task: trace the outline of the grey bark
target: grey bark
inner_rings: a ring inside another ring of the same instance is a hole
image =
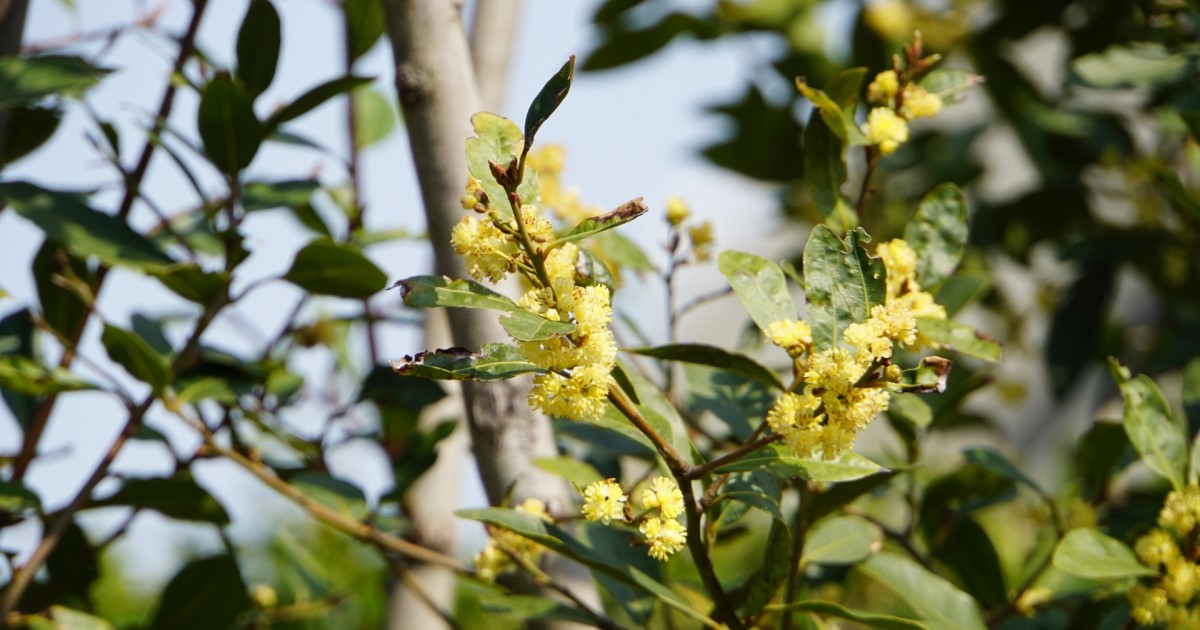
[[[503,107],[509,73],[511,56],[517,36],[517,28],[521,12],[522,0],[477,0],[471,27],[470,49],[482,105],[485,110],[500,113]]]

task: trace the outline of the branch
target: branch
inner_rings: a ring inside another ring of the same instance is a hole
[[[511,53],[516,36],[521,9],[522,0],[478,0],[473,18],[470,48],[482,105],[488,111],[498,112],[502,109],[509,71]]]

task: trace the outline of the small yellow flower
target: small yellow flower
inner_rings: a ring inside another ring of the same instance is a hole
[[[874,79],[868,86],[868,100],[873,103],[886,104],[899,92],[899,83],[897,73],[893,70],[887,70],[876,75]]]
[[[1181,557],[1179,548],[1174,538],[1167,531],[1160,529],[1154,529],[1138,539],[1134,546],[1135,553],[1142,562],[1151,567],[1156,568],[1173,563]]]
[[[499,529],[491,529],[491,538],[482,550],[474,556],[473,561],[477,577],[486,582],[494,582],[499,575],[517,567],[511,556],[515,555],[535,564],[547,550],[544,546],[512,532]],[[539,499],[528,498],[514,510],[537,516],[547,522],[554,522],[546,510],[545,503]]]
[[[1168,494],[1158,520],[1160,526],[1172,530],[1181,535],[1186,535],[1194,529],[1200,521],[1200,486],[1188,486],[1182,491],[1175,491]]]
[[[714,241],[713,230],[712,223],[705,221],[697,225],[694,225],[688,228],[688,235],[691,242],[694,254],[697,261],[704,262],[710,259],[711,255],[711,247]]]
[[[678,551],[686,544],[687,536],[686,529],[678,521],[671,519],[648,518],[640,525],[639,529],[649,545],[649,556],[661,561],[665,560],[669,555]]]
[[[606,525],[613,520],[624,521],[624,505],[628,498],[623,492],[619,484],[613,479],[590,483],[584,491],[584,504],[582,508],[582,514],[590,522],[600,521]]]
[[[782,320],[770,323],[767,328],[766,333],[769,339],[776,345],[786,350],[793,356],[798,356],[812,344],[812,333],[810,325],[802,320]]]
[[[683,513],[685,507],[682,492],[674,480],[666,477],[657,477],[650,483],[650,488],[643,490],[641,501],[644,508],[658,508],[662,516],[667,519],[673,519]]]
[[[491,583],[495,581],[498,576],[514,568],[515,564],[509,556],[496,545],[493,541],[489,541],[482,550],[474,556],[473,563],[477,577],[482,581]]]
[[[671,226],[678,226],[691,216],[691,211],[682,198],[678,197],[669,197],[666,202],[666,219]]]
[[[942,109],[943,103],[940,97],[915,84],[910,84],[905,87],[903,102],[899,113],[906,119],[911,120],[923,117],[933,117]]]
[[[863,129],[871,145],[878,145],[881,154],[888,155],[892,153],[903,143],[907,141],[909,136],[907,122],[888,107],[876,107],[869,112],[868,119]]]

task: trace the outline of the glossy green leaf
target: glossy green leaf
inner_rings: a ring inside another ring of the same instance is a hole
[[[1055,549],[1052,562],[1055,568],[1069,574],[1093,580],[1121,580],[1133,577],[1158,575],[1158,571],[1140,563],[1132,550],[1126,544],[1095,529],[1089,528],[1079,528],[1069,531]]]
[[[678,343],[664,346],[625,348],[624,351],[634,354],[670,361],[703,365],[723,369],[752,379],[769,387],[782,390],[784,386],[775,372],[744,355],[727,351],[712,345],[689,343]]]
[[[207,272],[194,263],[179,263],[162,269],[151,272],[163,285],[181,297],[203,306],[211,305],[227,296],[232,274],[222,271]]]
[[[606,404],[604,413],[597,419],[585,425],[604,430],[611,441],[613,434],[620,437],[616,439],[617,446],[624,447],[620,450],[652,458],[657,451],[655,445],[611,404]]]
[[[1124,399],[1124,427],[1131,443],[1140,455],[1142,460],[1151,470],[1170,482],[1176,490],[1182,490],[1187,466],[1187,440],[1180,426],[1172,420],[1170,407],[1155,383],[1146,374],[1117,383]]]
[[[916,273],[919,284],[925,291],[935,291],[946,278],[950,277],[962,258],[968,235],[966,198],[955,184],[946,183],[935,188],[922,199],[916,211],[905,226],[904,239],[917,253]]]
[[[351,92],[351,96],[354,110],[354,137],[355,147],[360,150],[370,147],[388,137],[396,127],[396,112],[389,98],[375,89],[362,88]],[[379,0],[368,0],[378,5]]]
[[[489,508],[474,510],[460,510],[455,513],[460,517],[485,523],[514,533],[533,541],[607,576],[658,598],[664,603],[694,618],[709,621],[705,615],[693,609],[688,601],[674,591],[645,573],[619,555],[601,552],[589,542],[573,537],[556,525],[548,523],[536,516],[514,510],[499,508]]]
[[[808,611],[819,615],[852,621],[866,627],[884,630],[929,630],[930,626],[920,622],[891,615],[873,613],[847,608],[839,604],[832,602],[813,600],[807,600],[784,604],[779,604],[767,606],[767,610],[773,612],[798,611]]]
[[[49,238],[62,244],[73,254],[82,258],[94,256],[107,265],[128,267],[141,270],[148,270],[172,264],[171,258],[149,240],[132,229],[122,220],[89,207],[77,195],[43,189],[33,184],[24,182],[0,182],[0,195],[18,214],[37,225]]]
[[[855,516],[839,516],[822,520],[812,527],[806,537],[801,562],[807,564],[828,564],[833,565],[854,564],[881,550],[883,545],[883,535],[879,526]]]
[[[230,517],[218,501],[192,479],[190,475],[184,473],[168,478],[131,478],[123,480],[121,487],[115,492],[102,499],[93,500],[87,507],[94,508],[119,506],[153,510],[172,519],[226,525],[230,523]]]
[[[518,157],[523,145],[521,130],[510,120],[488,112],[479,112],[472,116],[471,121],[476,135],[466,140],[466,157],[469,172],[481,185],[493,210],[504,220],[512,219],[512,208],[504,187],[497,182],[490,169],[489,162],[494,162],[506,168]],[[530,169],[524,175],[517,191],[524,203],[531,203],[537,199],[538,191],[536,173]]]
[[[569,334],[575,330],[575,325],[569,322],[562,322],[548,319],[526,310],[519,309],[499,318],[499,322],[502,328],[514,338],[520,341],[536,341],[549,339],[557,335]]]
[[[780,476],[787,477],[793,476],[817,482],[840,482],[854,480],[885,471],[882,466],[852,451],[848,451],[831,460],[813,459],[803,459],[790,454],[789,448],[777,446],[769,446],[719,468],[718,472],[752,471],[762,468],[768,468]]]
[[[937,532],[928,538],[933,558],[944,571],[942,575],[951,579],[973,597],[984,609],[994,609],[1004,606],[1008,601],[1008,590],[996,545],[985,529],[971,517],[949,520],[946,526],[924,528]]]
[[[350,61],[352,62],[368,52],[380,38],[384,30],[385,18],[381,0],[346,0],[342,4],[345,15],[346,37]]]
[[[214,166],[226,174],[234,174],[248,166],[256,154],[264,136],[264,130],[254,113],[251,97],[244,88],[225,74],[218,74],[202,89],[198,115],[198,126],[205,153]]]
[[[847,146],[855,146],[868,144],[867,139],[855,123],[853,107],[846,111],[823,91],[807,85],[803,79],[797,79],[796,84],[797,88],[813,105],[832,133]]]
[[[918,327],[920,334],[945,347],[969,356],[989,361],[998,361],[1002,354],[1002,347],[996,341],[984,334],[977,331],[969,326],[947,319],[922,317],[917,319]]]
[[[349,298],[365,299],[385,288],[387,276],[354,246],[336,243],[328,239],[315,239],[297,253],[291,267],[284,276],[284,279],[311,293]]]
[[[0,355],[0,390],[32,396],[45,396],[64,392],[97,389],[93,384],[64,369],[58,368],[48,368],[27,357],[18,355]]]
[[[271,116],[264,122],[264,126],[268,133],[275,131],[281,124],[299,117],[322,105],[327,101],[339,95],[371,82],[373,78],[350,75],[346,75],[325,82],[309,90]]]
[[[881,259],[870,256],[864,248],[870,237],[860,228],[850,232],[845,241],[826,226],[819,225],[814,228],[804,249],[803,256],[805,285],[808,304],[808,319],[812,329],[814,350],[821,351],[844,345],[842,335],[846,327],[866,320],[872,307],[884,302],[886,295],[886,269]]]
[[[627,223],[639,217],[648,210],[641,197],[622,204],[610,212],[585,219],[566,233],[555,240],[555,246],[565,243],[584,239]]]
[[[171,368],[167,359],[158,353],[141,337],[134,333],[109,324],[105,324],[101,339],[109,358],[121,366],[134,377],[150,385],[156,394],[161,394],[173,378]]]
[[[562,102],[567,95],[573,79],[576,58],[573,54],[556,74],[547,81],[533,101],[528,109],[524,125],[525,144],[523,150],[526,154],[533,144],[536,133]]]
[[[517,347],[496,343],[485,344],[481,352],[472,352],[464,348],[453,348],[423,352],[413,356],[407,356],[400,360],[391,362],[391,367],[400,375],[441,380],[502,380],[529,373],[539,374],[546,373],[545,369],[527,361]]]
[[[303,471],[289,478],[290,483],[310,498],[344,516],[360,521],[367,516],[368,510],[365,497],[361,489],[346,481],[335,478],[326,473],[314,471]]]
[[[534,458],[533,463],[540,469],[560,477],[566,480],[575,486],[583,488],[593,482],[602,480],[605,478],[589,464],[579,459],[565,456],[545,457]]]
[[[975,600],[942,578],[930,572],[908,558],[889,552],[883,552],[873,556],[858,566],[861,571],[887,588],[902,600],[930,630],[983,630],[987,629]]]
[[[149,627],[155,630],[205,630],[233,627],[239,616],[252,608],[236,559],[222,555],[195,560],[189,563],[174,576],[163,591],[158,608]]]
[[[27,488],[24,484],[14,481],[0,481],[0,513],[11,515],[26,515],[41,510],[42,504],[39,496]]]
[[[91,312],[84,297],[92,294],[91,285],[94,281],[94,276],[85,260],[72,256],[59,244],[48,238],[34,257],[32,269],[42,316],[48,326],[70,339],[82,328],[86,318]]]
[[[765,332],[772,322],[797,319],[796,307],[788,290],[783,272],[774,262],[753,254],[728,250],[721,253],[718,258],[718,269],[725,276],[744,308],[759,328]]]
[[[252,100],[267,89],[275,76],[281,44],[281,27],[279,15],[270,0],[251,0],[239,30],[236,44],[237,62],[236,74]]]
[[[7,110],[6,126],[3,130],[5,141],[0,150],[0,165],[12,163],[31,153],[49,140],[57,129],[63,118],[63,112],[56,108],[40,107],[16,107]]]
[[[25,105],[55,94],[77,97],[96,84],[111,71],[92,65],[80,57],[60,55],[43,55],[30,57],[7,57],[0,59],[0,108]]]

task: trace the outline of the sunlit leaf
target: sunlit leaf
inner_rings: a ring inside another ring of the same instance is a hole
[[[990,361],[998,361],[1002,353],[1002,347],[996,341],[984,334],[977,331],[969,326],[947,319],[921,317],[917,319],[918,327],[920,334],[945,347],[965,355]]]
[[[867,320],[871,308],[884,302],[886,290],[886,269],[881,259],[869,255],[864,247],[869,238],[861,228],[850,232],[845,241],[826,226],[818,225],[813,230],[803,252],[805,286],[808,308],[808,320],[812,329],[814,350],[820,351],[843,346],[842,333],[851,324]]]
[[[1059,570],[1072,575],[1094,580],[1120,580],[1133,577],[1158,575],[1158,571],[1140,563],[1132,550],[1126,544],[1095,529],[1089,528],[1077,528],[1068,532],[1055,549],[1053,557],[1053,566]]]
[[[908,558],[889,552],[883,552],[873,556],[858,566],[859,570],[880,583],[898,596],[930,630],[983,630],[987,628],[974,599],[942,578],[930,572]]]
[[[812,527],[805,538],[804,550],[801,559],[802,563],[839,565],[856,563],[881,550],[883,542],[883,535],[879,526],[855,516],[839,516],[822,520]]]
[[[1187,466],[1187,440],[1180,425],[1172,420],[1170,407],[1155,383],[1147,375],[1141,375],[1117,383],[1124,399],[1124,426],[1131,443],[1140,455],[1142,460],[1151,470],[1170,482],[1176,490],[1182,490]],[[1116,370],[1119,366],[1114,359],[1110,359]]]
[[[905,225],[904,239],[917,253],[917,280],[924,291],[935,291],[946,278],[950,277],[962,258],[968,235],[966,198],[955,184],[946,183],[936,187],[921,200],[915,213]]]
[[[727,279],[744,308],[760,329],[765,332],[772,323],[785,320],[797,320],[797,313],[795,305],[788,290],[784,276],[778,265],[769,260],[753,254],[728,250],[721,253],[718,258],[718,269]]]

